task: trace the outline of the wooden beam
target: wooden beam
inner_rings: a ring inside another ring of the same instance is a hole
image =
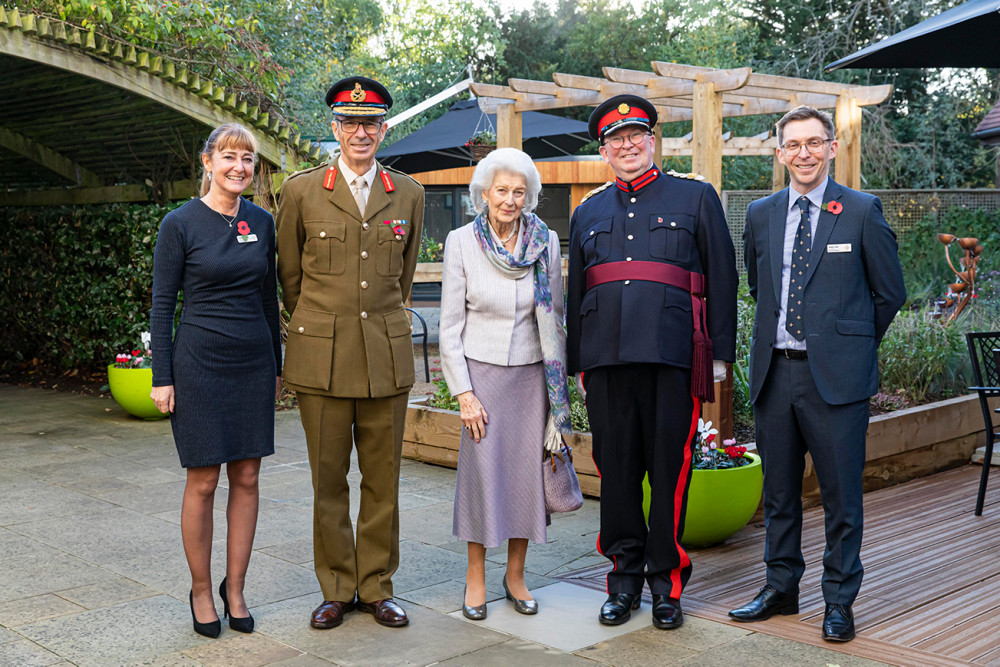
[[[103,185],[103,181],[99,176],[52,149],[39,143],[32,139],[4,127],[0,127],[0,146],[19,154],[33,162],[67,179],[78,186],[96,187]]]
[[[721,93],[717,92],[713,82],[695,82],[694,87],[694,113],[692,133],[692,170],[702,175],[720,192],[722,184],[722,106]]]
[[[509,147],[521,150],[523,142],[522,131],[522,117],[521,112],[515,110],[514,105],[501,105],[497,111],[497,148]]]
[[[0,206],[39,206],[91,204],[117,202],[151,202],[149,187],[141,185],[116,185],[112,186],[19,191],[0,191]],[[178,181],[165,184],[166,198],[170,200],[185,199],[199,195],[200,181]]]
[[[838,100],[835,118],[838,147],[838,153],[835,159],[835,180],[841,184],[856,190],[860,189],[861,163],[861,136],[862,114],[861,107],[857,100],[850,93],[844,93]]]
[[[106,61],[71,46],[45,40],[14,30],[0,30],[0,54],[13,56],[85,77],[122,89],[131,94],[147,98],[209,127],[215,127],[224,123],[240,121],[238,117],[189,90],[195,80],[201,81],[196,75],[190,75],[186,84],[178,84],[122,62]],[[260,156],[279,168],[286,161],[294,170],[302,159],[308,162],[308,157],[294,151],[295,155],[286,155],[293,149],[265,133],[257,133]],[[68,44],[74,44],[77,39],[69,39]]]
[[[778,160],[777,153],[776,149],[773,153],[772,184],[772,192],[778,192],[786,187],[786,170],[784,165]]]
[[[710,82],[714,83],[718,92],[739,89],[746,85],[752,75],[752,69],[747,67],[728,69],[720,69],[663,62],[653,60],[652,65],[654,72],[661,76],[683,78],[705,83]]]
[[[658,169],[662,169],[663,141],[662,131],[663,127],[662,123],[658,122],[654,127],[653,131],[654,139],[654,149],[653,156],[661,156],[657,159],[655,159],[655,165]]]

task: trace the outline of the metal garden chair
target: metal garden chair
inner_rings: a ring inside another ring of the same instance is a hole
[[[422,337],[423,358],[425,369],[425,382],[430,382],[427,343],[427,339],[428,331],[425,319],[415,310],[411,308],[405,308],[409,312],[419,320],[423,331],[419,332],[414,331],[411,335],[411,338],[417,339]]]
[[[992,414],[1000,412],[1000,408],[990,410],[988,398],[1000,397],[1000,332],[978,332],[966,334],[975,382],[977,386],[968,387],[978,393],[986,429],[986,445],[975,511],[976,516],[982,515],[988,476],[990,470],[995,440],[1000,437],[994,424]]]

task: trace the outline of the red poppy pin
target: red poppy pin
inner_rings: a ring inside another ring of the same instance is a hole
[[[251,229],[246,221],[241,220],[237,225],[237,230],[238,234],[237,239],[237,243],[248,243],[257,241],[257,236],[251,232]]]
[[[822,210],[828,211],[834,215],[839,215],[843,209],[843,205],[839,202],[835,200],[831,200],[830,202],[824,203],[821,206]]]
[[[250,234],[250,229],[248,223],[245,221],[240,221],[237,226],[238,233],[243,236]]]
[[[405,235],[406,231],[405,226],[408,222],[405,220],[384,220],[382,224],[390,225],[392,229],[395,234],[401,236]]]

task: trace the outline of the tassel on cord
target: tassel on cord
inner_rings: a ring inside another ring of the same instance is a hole
[[[712,369],[713,347],[712,341],[700,330],[695,330],[693,337],[693,353],[691,369],[691,394],[700,400],[711,403],[715,402],[714,389],[714,377]]]

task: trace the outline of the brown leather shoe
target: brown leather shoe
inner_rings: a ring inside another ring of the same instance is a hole
[[[312,614],[310,623],[312,627],[323,629],[333,628],[339,626],[343,621],[344,615],[348,612],[352,611],[355,607],[354,601],[349,602],[333,601],[325,601],[316,608]]]
[[[363,612],[373,614],[375,621],[381,625],[388,627],[400,627],[408,625],[408,619],[405,611],[390,598],[385,599],[372,602],[364,602],[359,600],[357,604],[357,609]]]

